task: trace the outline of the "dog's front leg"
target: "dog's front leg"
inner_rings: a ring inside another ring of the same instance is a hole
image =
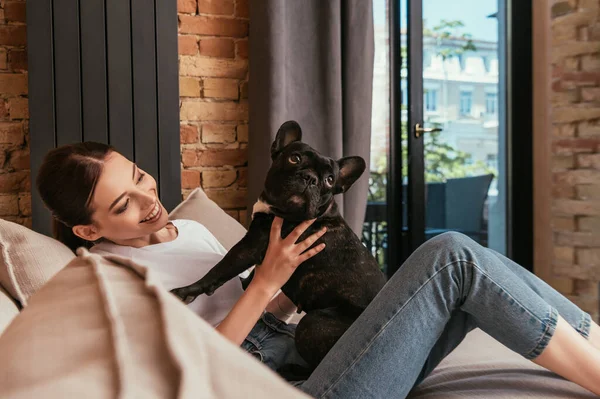
[[[202,294],[212,295],[214,291],[225,283],[254,265],[260,263],[265,254],[268,243],[268,229],[266,230],[262,227],[262,223],[253,221],[246,235],[226,254],[222,260],[209,271],[206,275],[196,282],[187,286],[171,290],[170,291],[186,303],[190,303],[198,296]]]

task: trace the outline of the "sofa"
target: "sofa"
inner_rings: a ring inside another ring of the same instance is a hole
[[[57,241],[10,222],[0,219],[0,398],[59,398],[74,397],[97,398],[119,397],[242,398],[302,398],[307,396],[289,385],[259,362],[223,338],[164,289],[149,270],[117,256],[101,257],[80,248],[77,256]],[[593,398],[593,394],[516,355],[480,330],[475,330],[410,394],[409,398]],[[201,189],[196,189],[170,214],[170,218],[191,219],[204,224],[226,248],[231,248],[245,233],[244,228],[209,199]]]

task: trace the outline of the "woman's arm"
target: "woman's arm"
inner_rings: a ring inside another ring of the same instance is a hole
[[[262,264],[256,266],[254,277],[246,290],[223,321],[216,328],[222,335],[237,345],[241,344],[256,323],[275,294],[287,281],[299,265],[325,248],[325,243],[320,244],[309,250],[310,246],[316,242],[326,231],[325,227],[297,244],[296,242],[304,231],[313,223],[314,219],[300,223],[285,239],[281,239],[281,227],[284,219],[275,217],[272,224],[268,248]]]

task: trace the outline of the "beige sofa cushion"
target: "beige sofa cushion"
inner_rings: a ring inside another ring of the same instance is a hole
[[[476,329],[468,334],[463,342],[448,356],[435,369],[407,398],[412,399],[447,399],[456,398],[517,399],[572,399],[597,398],[594,394],[525,359],[507,348],[479,329]]]
[[[18,224],[0,219],[0,284],[23,306],[27,306],[28,298],[71,260],[76,256],[63,244],[49,237],[45,236]]]
[[[217,204],[210,199],[201,188],[197,188],[189,194],[189,196],[170,213],[169,219],[186,219],[193,220],[202,224],[208,229],[227,250],[231,249],[246,233],[245,228],[237,221],[220,208]]]
[[[30,298],[29,305],[13,321],[0,338],[0,354],[9,362],[0,362],[0,398],[65,398],[69,397],[104,398],[305,398],[304,394],[289,385],[263,365],[226,340],[167,291],[161,288],[152,272],[119,257],[103,258],[80,248],[80,255]]]
[[[0,286],[0,336],[8,325],[19,313],[19,309],[17,305],[7,292]]]

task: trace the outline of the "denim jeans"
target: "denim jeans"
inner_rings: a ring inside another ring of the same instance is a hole
[[[463,234],[449,232],[433,238],[418,248],[392,277],[372,302],[340,339],[306,381],[294,383],[303,391],[316,398],[403,398],[435,368],[440,361],[458,346],[468,332],[478,327],[512,350],[528,359],[535,359],[546,347],[554,332],[559,314],[584,337],[588,338],[591,321],[590,316],[534,275],[501,254],[483,247]],[[293,348],[287,348],[286,353],[295,353],[290,359],[299,357]],[[293,325],[287,331],[293,335]]]

